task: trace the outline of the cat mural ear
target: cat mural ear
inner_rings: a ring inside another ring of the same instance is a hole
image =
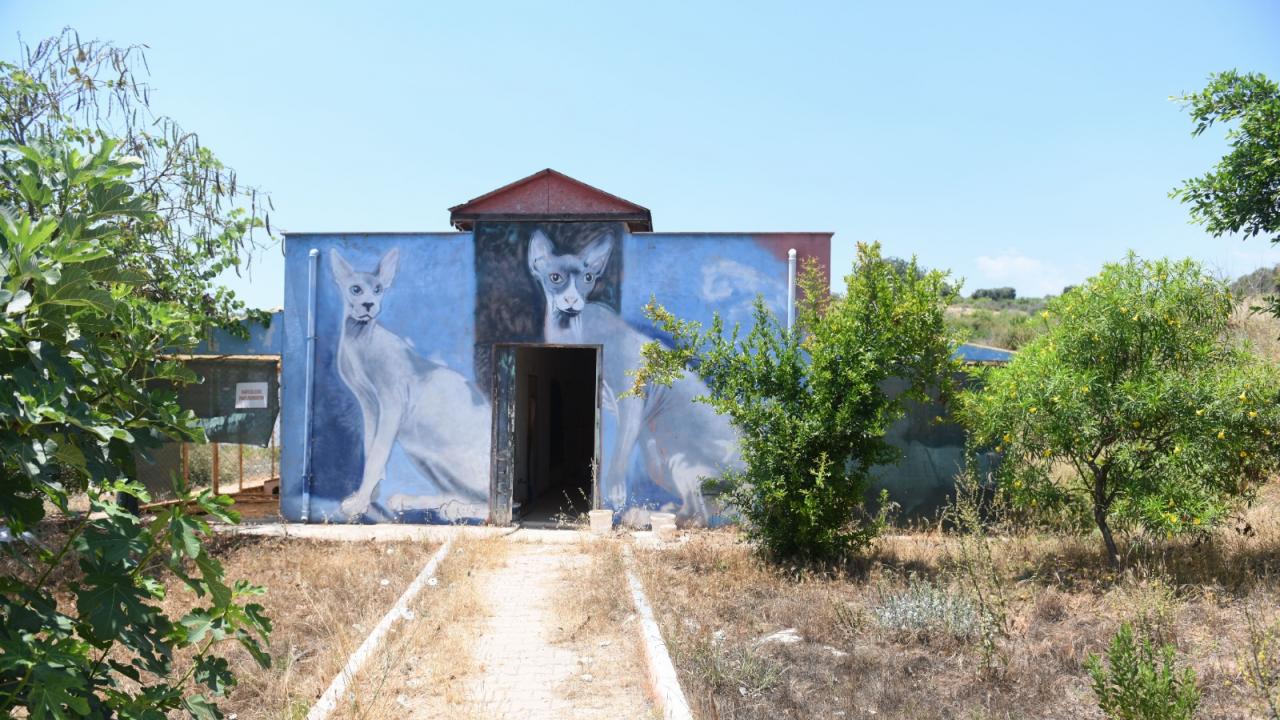
[[[391,248],[381,259],[374,273],[384,288],[390,287],[397,271],[398,261],[398,248]]]
[[[353,270],[349,263],[338,253],[337,249],[331,248],[329,253],[330,259],[330,267],[333,278],[340,286],[345,286],[353,272]]]
[[[603,273],[611,253],[613,241],[613,233],[606,233],[590,243],[583,251],[582,256],[587,271],[598,277]]]
[[[540,273],[540,266],[553,255],[553,250],[550,240],[542,230],[536,228],[531,237],[528,255],[528,263],[530,271],[536,276]]]

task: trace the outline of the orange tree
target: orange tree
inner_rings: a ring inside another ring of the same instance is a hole
[[[981,386],[959,394],[959,412],[976,447],[995,448],[1003,455],[997,474],[1003,489],[1018,505],[1039,510],[1074,502],[1088,504],[1112,562],[1119,560],[1113,523],[1170,534],[1201,531],[1222,519],[1277,467],[1277,441],[1280,437],[1280,382],[1276,370],[1227,337],[1228,318],[1235,304],[1227,290],[1193,261],[1143,260],[1131,254],[1124,261],[1106,265],[1100,274],[1049,303],[1043,314],[1047,332],[1023,348],[1009,365],[982,371]]]

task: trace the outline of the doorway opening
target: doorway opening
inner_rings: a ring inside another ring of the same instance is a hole
[[[514,405],[512,517],[525,525],[553,526],[578,519],[596,505],[596,494],[593,477],[598,455],[598,347],[581,347],[520,346],[515,351]]]

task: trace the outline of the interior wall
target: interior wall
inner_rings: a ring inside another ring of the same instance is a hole
[[[591,471],[589,467],[570,466],[572,458],[590,457],[595,451],[595,395],[597,391],[595,354],[591,349],[548,348],[532,346],[517,348],[515,441],[515,478],[513,497],[514,503],[526,503],[556,485],[590,483]],[[536,389],[532,396],[536,401],[536,433],[531,439],[529,429],[531,387],[535,383]],[[557,430],[563,437],[563,446],[557,434]],[[532,466],[529,457],[532,449],[533,455]],[[561,397],[558,402],[555,397],[558,391]]]

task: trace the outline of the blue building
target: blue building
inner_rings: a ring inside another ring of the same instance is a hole
[[[652,296],[680,317],[709,322],[717,312],[728,321],[749,321],[752,303],[759,294],[782,317],[788,293],[788,253],[829,266],[831,233],[653,233],[649,210],[547,169],[449,210],[454,231],[426,233],[290,233],[286,235],[281,498],[281,512],[289,521],[506,523],[607,508],[622,522],[643,524],[651,510],[673,511],[686,524],[712,523],[723,509],[701,491],[701,478],[739,463],[736,438],[726,420],[692,399],[706,389],[693,374],[644,398],[624,397],[643,344],[655,336],[641,309]]]
[[[291,522],[497,523],[549,521],[599,508],[611,509],[620,522],[643,526],[650,511],[674,512],[684,524],[713,524],[725,509],[703,492],[701,480],[740,463],[736,436],[724,417],[691,400],[706,390],[693,374],[644,398],[624,397],[644,343],[657,338],[642,309],[652,296],[682,319],[750,323],[753,300],[760,295],[779,318],[786,315],[790,251],[827,269],[830,263],[831,233],[654,233],[648,209],[547,169],[451,209],[452,231],[425,233],[287,233],[285,308],[258,343],[277,343],[283,332],[281,512]],[[964,463],[964,435],[940,402],[917,406],[889,430],[889,439],[903,451],[902,462],[875,469],[873,492],[885,488],[907,516],[932,516],[945,502]],[[968,363],[1006,363],[1010,352],[964,345],[957,352]]]

